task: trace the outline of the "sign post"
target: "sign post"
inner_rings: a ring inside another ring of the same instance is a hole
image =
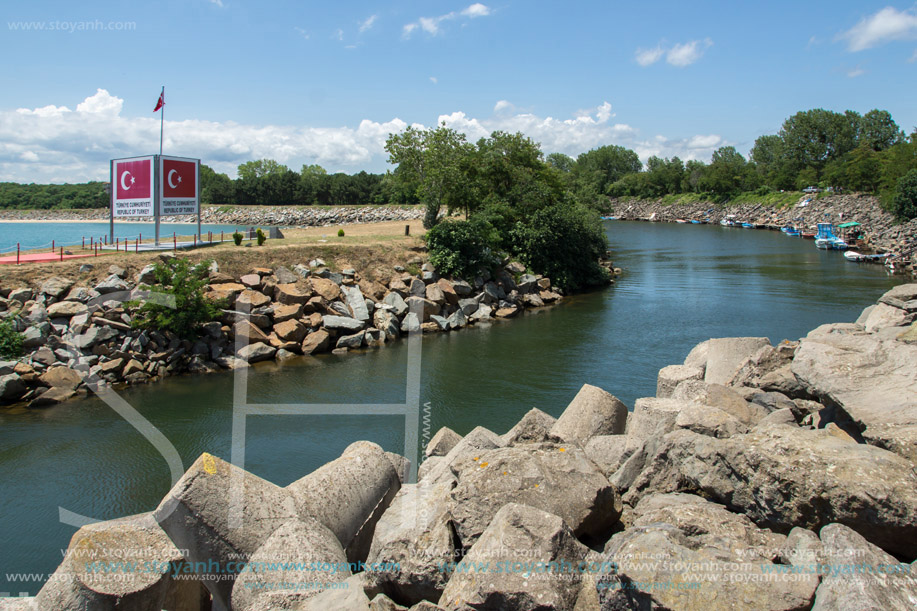
[[[200,197],[201,196],[200,159],[154,155],[150,156],[111,160],[110,170],[111,194],[110,241],[114,242],[114,219],[120,218],[155,217],[155,245],[160,246],[160,220],[162,215],[197,215],[197,233],[200,237],[201,226]]]

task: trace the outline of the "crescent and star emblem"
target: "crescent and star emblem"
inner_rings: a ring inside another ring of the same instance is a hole
[[[136,179],[131,175],[130,171],[126,171],[122,173],[120,182],[122,190],[125,191],[129,190],[134,183]],[[125,181],[128,176],[130,176],[130,185],[126,185]]]
[[[178,184],[173,184],[172,174],[178,175],[178,183],[180,184],[182,181],[182,179],[175,169],[173,169],[168,172],[167,180],[169,187],[173,189],[177,188]]]

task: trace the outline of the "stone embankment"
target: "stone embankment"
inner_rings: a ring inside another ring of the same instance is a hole
[[[836,194],[817,197],[810,195],[802,196],[795,206],[780,208],[771,205],[759,204],[724,205],[706,201],[684,204],[665,204],[660,200],[645,200],[622,198],[611,200],[612,215],[625,220],[649,220],[674,223],[677,219],[706,221],[717,224],[729,214],[734,215],[737,220],[754,223],[761,226],[777,229],[788,224],[814,231],[817,223],[828,222],[836,225],[847,222],[860,222],[868,247],[876,251],[917,256],[917,218],[903,224],[896,222],[894,216],[882,208],[877,197],[866,194]]]
[[[107,385],[144,383],[185,372],[200,373],[244,367],[259,361],[279,360],[331,351],[338,354],[381,347],[410,332],[439,333],[498,319],[507,319],[562,300],[562,290],[552,287],[551,279],[526,273],[523,264],[508,261],[492,278],[489,271],[470,282],[440,278],[432,266],[418,258],[409,264],[423,266],[415,276],[399,266],[386,285],[363,277],[352,268],[333,273],[320,258],[293,267],[259,268],[237,278],[219,272],[213,263],[205,296],[225,305],[221,319],[205,324],[196,339],[179,338],[171,332],[135,329],[132,323],[138,304],[157,295],[146,290],[156,279],[152,264],[134,272],[112,265],[107,279],[93,286],[55,276],[34,287],[0,288],[0,316],[22,334],[25,356],[15,361],[0,361],[0,404],[24,403],[31,407],[49,406]],[[164,261],[175,257],[171,254],[163,254]]]
[[[422,219],[424,214],[422,206],[346,206],[329,208],[324,207],[278,206],[203,206],[201,213],[202,223],[233,225],[249,227],[284,226],[325,226]],[[73,221],[84,220],[105,221],[109,219],[108,208],[81,210],[0,210],[0,220],[21,221]],[[189,216],[162,217],[161,222],[190,222],[195,219]],[[152,222],[150,218],[119,219],[123,221]]]
[[[765,337],[710,339],[694,348],[683,363],[659,371],[656,396],[638,399],[631,410],[608,392],[586,384],[557,419],[534,408],[503,436],[479,426],[463,437],[445,427],[425,444],[419,482],[410,483],[408,460],[368,442],[352,443],[339,458],[283,488],[206,453],[198,458],[152,513],[82,527],[73,537],[61,566],[34,599],[0,601],[0,609],[74,610],[79,609],[265,611],[269,609],[355,611],[476,609],[606,611],[629,609],[716,610],[906,610],[917,606],[917,330],[917,283],[890,290],[855,322],[823,325],[799,341],[772,346]],[[133,571],[131,561],[159,570]]]

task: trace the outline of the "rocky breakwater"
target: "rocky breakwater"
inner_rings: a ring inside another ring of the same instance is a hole
[[[34,599],[0,600],[0,609],[94,609],[379,611],[383,610],[466,611],[473,609],[607,611],[627,609],[908,610],[917,606],[917,483],[913,430],[917,411],[917,284],[891,290],[856,322],[821,326],[799,341],[772,346],[764,337],[710,339],[693,349],[683,363],[659,371],[656,396],[638,399],[632,410],[604,390],[586,384],[557,419],[535,407],[503,436],[479,426],[464,437],[445,427],[425,444],[418,482],[406,482],[407,460],[366,441],[352,444],[340,457],[283,489],[204,453],[174,486],[154,512],[85,527],[75,533],[62,565]],[[117,567],[102,577],[88,570],[85,557],[91,550],[94,558],[146,561],[160,570],[140,574]]]
[[[211,206],[202,210],[202,221],[206,223],[252,226],[278,225],[283,226],[326,226],[406,220],[404,221],[422,219],[424,212],[422,206],[416,206],[403,208],[391,206],[358,206],[327,208],[272,206],[242,206],[228,208]]]
[[[399,266],[385,284],[365,278],[354,269],[331,271],[320,258],[294,267],[258,268],[237,278],[219,272],[216,265],[211,266],[206,296],[225,305],[220,319],[205,324],[196,338],[182,338],[168,331],[136,329],[132,323],[137,310],[144,301],[157,298],[157,293],[147,290],[155,277],[153,264],[133,272],[111,265],[108,278],[92,286],[64,278],[50,278],[37,287],[0,288],[0,316],[22,334],[25,355],[17,360],[0,361],[0,403],[44,407],[112,385],[144,383],[180,373],[202,373],[248,366],[256,362],[329,352],[340,353],[381,347],[410,332],[435,333],[451,331],[497,319],[508,319],[562,299],[562,290],[553,287],[549,278],[530,274],[518,262],[507,262],[492,277],[490,271],[469,281],[441,278],[430,264],[417,259],[406,264],[423,266],[415,276]],[[174,256],[166,253],[160,256],[166,261]]]
[[[802,195],[794,206],[780,208],[764,204],[719,204],[709,201],[675,204],[665,204],[662,199],[648,200],[621,198],[611,200],[612,214],[624,220],[651,220],[663,222],[674,222],[679,219],[707,220],[712,223],[719,223],[728,214],[735,215],[736,219],[774,228],[792,225],[814,231],[817,223],[830,222],[836,225],[847,222],[860,222],[868,246],[876,251],[913,254],[917,244],[917,219],[904,223],[897,223],[894,216],[882,208],[877,196],[866,194],[835,194],[816,197],[812,195]]]

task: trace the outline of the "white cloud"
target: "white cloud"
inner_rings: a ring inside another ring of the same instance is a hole
[[[693,64],[701,58],[705,50],[714,44],[710,38],[702,40],[697,40],[682,44],[677,44],[668,51],[666,55],[666,61],[671,65],[679,67],[684,67]]]
[[[213,4],[221,8],[224,8],[224,4],[223,4],[222,0],[209,0],[211,4]]]
[[[0,112],[0,181],[35,182],[73,182],[107,179],[109,159],[152,153],[158,149],[159,118],[151,114],[138,117],[123,116],[123,100],[101,89],[78,104],[76,111],[60,105]],[[363,119],[357,127],[317,127],[301,125],[244,124],[193,119],[166,122],[164,148],[168,154],[200,158],[216,170],[234,176],[240,162],[269,157],[297,169],[303,164],[317,163],[330,171],[385,171],[387,157],[383,146],[389,134],[403,130],[408,124],[397,117],[386,121]],[[574,156],[598,146],[616,144],[635,150],[644,160],[652,154],[667,157],[677,155],[683,159],[708,159],[715,148],[726,143],[718,135],[701,135],[679,141],[660,136],[649,139],[641,138],[638,130],[625,123],[613,123],[612,105],[607,102],[564,119],[524,112],[504,99],[495,104],[493,116],[478,119],[460,111],[441,114],[431,126],[442,122],[465,133],[472,142],[497,130],[520,132],[540,143],[545,153],[561,152]]]
[[[908,60],[909,63],[912,63],[917,62],[917,50],[915,50],[911,57]]]
[[[344,31],[341,29],[337,29],[334,33],[334,38],[335,38],[339,41],[343,41],[344,35]]]
[[[852,69],[847,72],[847,76],[850,78],[855,78],[865,74],[866,71],[861,67],[857,67]]]
[[[505,111],[511,111],[515,110],[515,106],[510,102],[506,100],[499,100],[495,105],[493,109],[495,113],[499,113]]]
[[[466,8],[460,13],[463,15],[472,18],[487,16],[491,14],[490,8],[483,4],[479,3],[474,3]]]
[[[294,30],[303,38],[307,40],[311,37],[310,36],[308,32],[304,29],[299,27],[294,26]]]
[[[854,52],[865,50],[895,40],[911,39],[917,37],[917,17],[912,10],[899,11],[893,7],[889,6],[880,10],[871,16],[865,17],[849,30],[840,34],[838,38],[847,40],[848,50]]]
[[[441,25],[445,22],[453,20],[459,17],[464,17],[471,19],[490,15],[491,11],[488,6],[478,3],[473,3],[459,13],[451,12],[439,16],[431,17],[421,17],[415,22],[409,23],[403,26],[402,38],[408,38],[418,27],[432,36],[437,36],[442,32]]]
[[[378,14],[374,14],[365,20],[359,23],[359,30],[361,33],[366,31],[372,28],[378,18]]]
[[[664,49],[660,46],[650,49],[646,49],[638,48],[635,53],[635,59],[639,65],[645,67],[653,64],[660,60],[665,53]]]
[[[430,76],[429,79],[433,84],[437,84],[438,82],[438,81],[437,77],[433,76]]]

